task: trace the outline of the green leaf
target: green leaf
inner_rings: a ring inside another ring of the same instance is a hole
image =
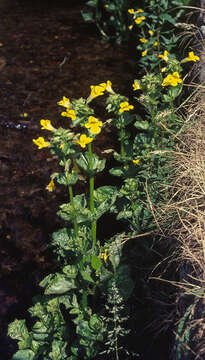
[[[70,295],[61,295],[63,296],[58,296],[58,299],[59,303],[64,304],[65,308],[68,309],[71,307],[71,299]]]
[[[55,360],[60,360],[67,359],[66,350],[67,343],[59,340],[53,340],[52,345],[52,350],[49,354],[50,359]]]
[[[39,285],[42,287],[46,287],[50,282],[53,277],[53,274],[50,274],[48,275],[41,281]]]
[[[89,11],[82,11],[81,9],[81,14],[85,22],[92,21],[90,22],[94,22],[94,20],[93,13]]]
[[[35,356],[35,353],[31,350],[27,349],[25,350],[20,350],[15,353],[12,358],[12,360],[33,360]]]
[[[11,338],[14,339],[20,340],[25,337],[28,336],[28,331],[25,322],[25,320],[16,320],[9,324],[8,329],[8,333]]]
[[[70,279],[66,276],[62,274],[57,273],[53,275],[53,279],[50,280],[45,290],[45,294],[49,295],[53,294],[63,294],[71,290],[76,288],[75,283],[73,279]],[[45,287],[44,283],[41,282],[39,285],[43,287]]]
[[[115,167],[117,168],[113,168],[109,170],[109,172],[111,175],[120,177],[124,175],[124,168],[120,167]]]
[[[98,0],[90,0],[86,2],[86,4],[87,6],[96,7],[97,5]]]
[[[71,314],[79,314],[81,312],[79,308],[73,308],[68,312]]]
[[[95,283],[95,282],[92,278],[89,272],[85,270],[81,270],[80,272],[83,279],[86,281],[93,283]]]
[[[112,205],[115,201],[117,195],[117,191],[116,187],[112,186],[103,186],[94,191],[94,200],[95,216],[96,220],[100,218],[105,212],[110,211],[110,209]]]
[[[42,322],[38,321],[34,324],[33,329],[36,333],[45,333],[47,332],[47,328]]]
[[[49,338],[49,327],[45,326],[41,321],[37,321],[34,325],[32,329],[33,340],[36,341],[41,342],[41,343],[45,341]]]
[[[102,264],[101,260],[98,256],[94,255],[93,255],[91,260],[91,264],[94,270],[97,270],[95,271],[99,270]]]
[[[93,153],[92,156],[92,170],[90,169],[89,160],[89,152],[84,152],[86,153],[81,153],[80,157],[77,159],[76,160],[78,166],[83,169],[86,173],[90,174],[94,174],[100,172],[104,169],[106,161],[106,159],[102,159],[101,161],[97,155]]]
[[[117,189],[115,186],[104,186],[97,188],[94,192],[94,199],[97,205],[99,205],[104,201],[110,201],[115,193],[116,193]]]
[[[150,123],[146,120],[142,121],[144,120],[140,121],[136,121],[134,124],[135,127],[140,130],[148,130],[150,126]]]
[[[75,279],[78,273],[78,270],[76,266],[74,265],[67,265],[63,268],[63,272],[70,278]]]
[[[102,325],[102,323],[100,319],[97,315],[98,314],[95,314],[91,316],[89,321],[89,325],[91,329],[95,330],[97,333],[100,329],[101,331]]]
[[[73,242],[75,238],[75,235],[73,231],[73,233],[66,228],[63,228],[57,231],[52,234],[52,240],[53,238],[52,244],[58,247],[62,247],[63,249],[70,250],[68,249],[74,250],[73,246]]]
[[[174,18],[168,14],[167,13],[163,13],[159,15],[160,20],[165,21],[167,21],[173,25],[175,25],[176,21],[175,18]]]
[[[92,215],[90,211],[86,206],[87,206],[87,202],[84,194],[80,194],[82,195],[76,195],[74,198],[74,210],[73,208],[71,204],[72,203],[64,204],[60,205],[60,209],[57,213],[61,218],[67,221],[72,221],[76,217],[77,222],[78,224],[85,223],[89,221],[90,222],[92,218]],[[76,216],[77,213],[77,218]]]

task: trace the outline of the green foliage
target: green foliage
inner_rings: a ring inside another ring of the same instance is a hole
[[[197,60],[197,56],[179,61],[174,54],[168,53],[177,41],[173,33],[170,39],[167,31],[160,31],[167,26],[173,26],[175,21],[168,12],[168,1],[145,1],[146,9],[130,10],[134,20],[138,19],[142,40],[151,31],[149,40],[140,42],[139,49],[145,51],[141,61],[142,67],[147,67],[146,74],[139,80],[135,80],[133,85],[134,91],[143,92],[134,99],[144,106],[145,111],[142,117],[134,111],[134,107],[127,98],[113,91],[111,81],[91,86],[91,92],[87,99],[82,98],[72,101],[64,97],[58,104],[66,109],[61,115],[72,119],[70,129],[54,128],[48,120],[41,120],[42,129],[50,131],[52,135],[47,143],[42,137],[32,141],[40,148],[48,147],[58,160],[61,169],[51,175],[51,181],[47,187],[48,191],[53,191],[56,183],[64,185],[69,195],[68,202],[61,204],[57,213],[65,222],[65,226],[53,233],[51,245],[57,255],[57,271],[46,276],[40,283],[42,294],[33,299],[33,305],[29,311],[35,322],[31,329],[27,328],[25,320],[16,320],[9,325],[8,332],[11,337],[17,340],[19,349],[12,358],[17,360],[24,359],[64,360],[91,359],[101,354],[111,354],[117,360],[123,349],[120,343],[120,338],[128,334],[123,325],[127,319],[123,305],[131,295],[135,285],[132,279],[129,262],[123,254],[124,239],[155,229],[152,211],[152,204],[157,204],[158,208],[169,196],[168,192],[161,195],[162,186],[168,186],[171,172],[167,165],[167,154],[173,147],[176,133],[182,124],[175,110],[175,102],[182,90],[182,82],[181,75],[183,62]],[[112,151],[116,166],[109,170],[110,174],[121,179],[118,186],[102,186],[95,189],[95,176],[106,169],[106,159],[101,158],[93,152],[92,144],[102,129],[110,122],[117,133],[119,144],[119,151]],[[110,21],[115,21],[115,17],[119,16],[116,28],[122,29],[117,34],[118,43],[124,30],[121,17],[127,4],[126,0],[103,2],[92,0],[87,4],[96,10],[97,25],[102,29],[107,23],[101,23],[102,17],[98,7],[103,4],[110,13]],[[114,235],[111,239],[104,239],[103,244],[97,237],[98,220],[107,213],[111,213],[126,224],[126,232]],[[107,92],[106,107],[109,119],[103,122],[94,116],[94,111],[89,104],[97,97],[102,96]],[[84,193],[73,196],[73,189],[76,183],[81,181],[88,185]],[[160,41],[156,52],[154,43]],[[165,69],[160,65],[167,64]]]
[[[132,2],[133,1],[127,0],[90,0],[86,2],[88,10],[81,11],[83,19],[87,22],[91,22],[95,23],[104,40],[107,41],[114,41],[119,44],[123,41],[127,41],[130,36],[130,32],[128,28],[129,22],[129,18],[127,12],[127,10]]]

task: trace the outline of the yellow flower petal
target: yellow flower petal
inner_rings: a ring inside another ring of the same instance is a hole
[[[155,33],[151,30],[150,30],[147,32],[151,35],[149,36],[153,36],[154,34]]]
[[[135,165],[139,163],[140,161],[140,159],[135,159],[137,160],[132,160],[133,164]]]
[[[93,140],[92,138],[88,137],[84,134],[83,133],[80,137],[80,139],[76,142],[83,148],[85,148],[87,144],[91,143]]]
[[[85,123],[85,127],[89,129],[91,132],[91,133],[96,135],[96,134],[100,133],[102,125],[103,125],[101,121],[100,121],[96,118],[92,116],[89,116],[88,121],[89,122]]]
[[[50,145],[48,141],[47,143],[43,137],[38,137],[37,139],[33,139],[34,145],[35,143],[38,147],[38,149],[41,149],[45,147],[49,147],[49,145]]]
[[[77,119],[76,118],[76,114],[75,110],[74,110],[67,108],[66,111],[61,113],[61,115],[65,117],[69,117],[73,120]]]
[[[146,43],[148,40],[144,38],[140,38],[139,41],[142,43]]]
[[[128,111],[134,109],[134,106],[133,105],[129,105],[129,103],[127,102],[123,102],[119,104],[121,105],[120,106],[119,113],[123,113],[124,111]]]
[[[107,252],[108,254],[108,249],[105,249],[104,253],[100,254],[100,257],[106,262],[108,257]]]
[[[142,21],[146,19],[145,16],[140,16],[142,17],[138,17],[134,20],[136,24],[140,24]]]
[[[181,80],[180,76],[178,72],[173,72],[173,74],[168,74],[164,79],[162,83],[162,86],[174,86],[174,87],[181,83],[182,83],[182,78]]]
[[[162,54],[158,55],[158,57],[163,59],[163,60],[167,62],[168,60],[168,56],[169,54],[167,50],[166,51],[165,49],[164,54]]]
[[[200,58],[199,57],[195,55],[193,51],[192,51],[188,53],[188,57],[183,60],[182,62],[187,62],[191,61],[195,62],[200,60]]]
[[[90,96],[93,98],[95,98],[99,96],[104,95],[105,87],[107,86],[102,86],[105,84],[103,83],[102,83],[103,85],[98,85],[94,86],[92,85],[90,86],[91,90],[91,92]]]
[[[54,182],[52,179],[47,186],[46,189],[50,192],[52,192],[54,190],[55,186]]]
[[[134,9],[128,9],[128,13],[133,14],[134,14]]]
[[[132,86],[133,86],[133,91],[139,90],[142,89],[141,84],[136,80],[135,80]]]
[[[64,96],[63,95],[63,99],[57,103],[59,105],[67,108],[71,108],[70,107],[71,104],[69,99]]]
[[[57,130],[51,125],[51,121],[50,120],[46,120],[42,119],[41,121],[40,119],[41,129],[43,129],[54,132],[55,131]]]
[[[147,50],[146,50],[141,53],[142,57],[146,56],[147,54]]]
[[[112,88],[112,84],[110,80],[108,80],[106,84],[106,86],[105,90],[110,93],[115,94],[115,93]]]

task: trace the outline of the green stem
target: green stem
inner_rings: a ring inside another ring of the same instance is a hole
[[[125,156],[124,139],[123,141],[123,139],[125,132],[123,127],[120,131],[120,135],[121,139],[120,144],[120,149],[121,157],[124,158]]]
[[[92,174],[91,173],[89,181],[90,187],[90,210],[93,215],[94,213],[94,175]],[[91,232],[93,244],[93,249],[96,243],[96,233],[97,225],[96,221],[92,221],[91,226]],[[89,169],[92,170],[93,170],[93,158],[92,147],[91,143],[88,144],[89,158]]]
[[[69,192],[70,202],[73,210],[74,216],[73,220],[75,235],[77,239],[78,237],[78,230],[77,221],[76,212],[74,204],[73,193],[72,186],[70,185],[67,187],[69,188]]]
[[[121,116],[120,119],[120,153],[122,158],[125,158],[126,155],[124,143],[125,133],[125,128],[123,122],[123,116]]]

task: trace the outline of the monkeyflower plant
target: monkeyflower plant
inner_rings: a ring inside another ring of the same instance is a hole
[[[112,293],[113,283],[124,302],[130,295],[133,288],[133,283],[129,273],[129,265],[120,262],[123,243],[118,235],[101,243],[97,235],[97,223],[101,216],[107,212],[116,210],[116,200],[119,190],[116,186],[102,186],[96,188],[95,181],[96,174],[103,171],[106,163],[106,159],[98,157],[93,150],[93,144],[107,123],[99,119],[90,105],[95,98],[109,93],[108,110],[114,111],[116,115],[114,125],[119,129],[121,145],[121,152],[120,157],[126,162],[128,171],[128,161],[135,168],[139,160],[126,158],[125,149],[125,124],[130,122],[127,115],[133,108],[126,98],[113,91],[111,81],[97,85],[92,85],[90,94],[87,99],[82,98],[72,101],[64,96],[57,104],[63,108],[61,114],[65,119],[65,128],[55,128],[49,119],[40,120],[42,130],[45,134],[45,138],[41,136],[32,140],[40,152],[47,148],[57,157],[62,171],[51,174],[51,178],[46,188],[49,192],[55,191],[57,184],[64,185],[68,195],[68,202],[61,205],[57,214],[64,220],[65,226],[52,235],[52,244],[58,257],[57,271],[46,276],[40,283],[43,293],[33,299],[33,306],[28,310],[35,321],[30,331],[26,325],[25,320],[16,320],[9,325],[9,335],[18,341],[19,350],[13,355],[13,360],[22,359],[66,360],[91,359],[106,349],[107,333],[111,334],[110,322],[105,322],[102,316],[105,312],[105,306],[108,295],[115,299]],[[88,184],[88,190],[81,194],[75,194],[75,184],[82,180]],[[116,321],[111,321],[115,338],[115,353],[118,349],[118,335]],[[119,331],[121,335],[127,332]],[[109,323],[109,332],[107,327]]]

